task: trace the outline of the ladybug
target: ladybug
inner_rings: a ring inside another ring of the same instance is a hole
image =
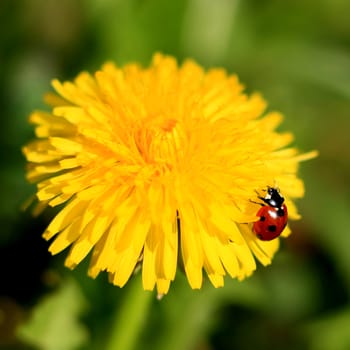
[[[288,217],[288,213],[286,205],[284,203],[284,197],[280,193],[278,189],[273,187],[267,187],[267,193],[265,197],[257,197],[263,201],[263,203],[260,203],[262,206],[257,213],[257,216],[261,218],[253,224],[253,230],[259,239],[264,241],[268,241],[272,240],[280,235],[284,229],[287,223]]]

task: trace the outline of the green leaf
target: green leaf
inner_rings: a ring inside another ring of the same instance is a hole
[[[285,64],[286,72],[290,75],[290,79],[297,78],[301,79],[302,81],[309,82],[317,86],[323,87],[327,91],[331,91],[340,95],[348,99],[350,98],[350,71],[348,67],[350,66],[350,59],[348,53],[344,50],[336,49],[324,46],[318,47],[315,45],[310,47],[299,43],[299,45],[289,46],[284,49],[289,53],[289,61],[293,61],[293,65]],[[283,49],[282,45],[279,46]]]
[[[163,350],[192,349],[196,348],[211,330],[216,321],[219,310],[227,304],[241,305],[250,308],[258,309],[262,310],[265,303],[268,299],[260,280],[256,278],[251,278],[241,283],[228,277],[225,281],[225,287],[216,289],[207,280],[201,290],[195,291],[191,290],[185,277],[179,274],[175,282],[172,291],[160,303],[159,307],[162,311],[161,314],[164,318],[161,325],[158,325],[157,337],[156,341],[152,343],[151,349]]]
[[[303,200],[305,208],[303,216],[307,218],[314,228],[315,234],[314,238],[332,258],[335,262],[335,266],[341,274],[342,278],[347,284],[348,290],[350,290],[350,256],[349,252],[350,240],[350,235],[346,234],[348,228],[350,224],[349,214],[350,208],[348,196],[346,191],[339,191],[337,188],[328,192],[323,189],[331,188],[332,183],[328,182],[320,175],[324,168],[318,168],[314,167],[312,170],[308,170],[309,177],[313,179],[312,181],[307,181],[308,194]],[[336,176],[332,181],[337,181]]]
[[[36,306],[30,319],[18,329],[18,334],[19,339],[40,349],[51,350],[65,350],[76,349],[81,346],[87,341],[88,335],[86,328],[79,322],[78,318],[85,307],[86,303],[77,285],[71,280],[66,280],[60,289],[45,298]]]
[[[144,327],[149,314],[150,306],[155,294],[148,291],[144,291],[141,286],[141,274],[138,275],[134,277],[133,281],[128,282],[129,285],[124,288],[126,292],[124,302],[116,311],[107,343],[104,349],[108,350],[121,349],[126,350],[137,349],[136,345],[138,341],[141,331]]]
[[[215,1],[207,0],[192,0],[188,2],[188,8],[186,12],[183,31],[187,34],[183,38],[185,49],[188,55],[194,57],[200,57],[206,64],[215,65],[218,61],[223,60],[228,51],[231,32],[236,19],[237,7],[240,1],[220,0]]]
[[[335,350],[345,350],[350,349],[350,335],[349,331],[350,327],[350,311],[349,307],[347,309],[337,312],[321,319],[318,319],[305,326],[304,331],[309,340],[310,350],[326,350],[330,349]]]

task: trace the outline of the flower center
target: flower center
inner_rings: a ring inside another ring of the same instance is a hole
[[[178,123],[175,119],[167,118],[161,116],[154,118],[150,118],[144,122],[140,129],[135,134],[135,143],[139,152],[142,157],[145,166],[148,170],[152,169],[152,175],[158,177],[163,175],[172,171],[177,159],[178,142],[176,142],[176,128]]]

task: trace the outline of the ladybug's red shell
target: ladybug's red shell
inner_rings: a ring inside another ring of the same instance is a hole
[[[287,224],[288,218],[287,206],[283,203],[281,207],[274,207],[269,205],[265,205],[260,208],[257,214],[260,219],[254,223],[253,228],[254,232],[260,240],[267,241],[271,240],[278,237],[282,232]]]

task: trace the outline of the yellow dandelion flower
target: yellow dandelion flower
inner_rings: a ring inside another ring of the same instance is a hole
[[[205,71],[191,59],[178,66],[174,58],[156,53],[149,68],[143,68],[137,64],[129,64],[120,68],[108,62],[94,76],[83,72],[72,82],[52,81],[57,94],[47,95],[47,103],[52,106],[51,112],[36,111],[30,117],[30,122],[34,123],[37,139],[22,149],[29,163],[27,178],[37,184],[37,197],[40,207],[63,205],[61,210],[45,230],[44,238],[49,240],[55,237],[49,249],[54,255],[71,246],[65,265],[73,269],[91,252],[89,275],[95,277],[102,271],[108,271],[112,283],[123,287],[137,266],[141,266],[144,290],[153,290],[156,285],[159,294],[166,294],[179,266],[183,265],[190,287],[201,288],[204,270],[215,287],[223,286],[225,274],[241,279],[252,274],[256,267],[255,258],[265,265],[269,264],[279,245],[279,238],[268,241],[261,241],[252,230],[260,206],[256,203],[259,193],[268,187],[277,185],[284,197],[291,220],[299,218],[293,199],[303,196],[303,183],[297,176],[298,162],[314,157],[316,153],[299,154],[295,148],[287,147],[293,139],[291,133],[279,133],[275,130],[282,118],[278,112],[263,114],[267,103],[257,94],[247,96],[235,75],[228,75],[222,68]],[[288,226],[281,235],[286,237],[290,232]]]

